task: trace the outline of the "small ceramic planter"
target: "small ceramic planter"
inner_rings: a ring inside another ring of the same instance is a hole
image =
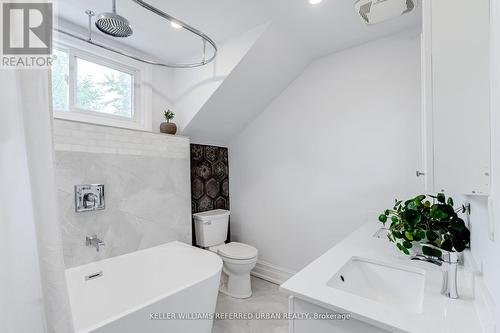
[[[168,134],[175,135],[177,131],[177,127],[175,123],[166,122],[162,122],[160,126],[160,132],[163,133]]]

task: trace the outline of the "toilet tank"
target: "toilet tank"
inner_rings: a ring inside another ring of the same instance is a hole
[[[196,239],[196,245],[203,247],[207,247],[219,245],[224,243],[227,237],[228,224],[230,212],[227,210],[218,209],[218,210],[207,211],[205,212],[193,214]]]

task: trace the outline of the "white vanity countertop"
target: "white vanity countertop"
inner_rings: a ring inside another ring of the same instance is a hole
[[[361,227],[287,281],[281,286],[281,290],[299,298],[328,309],[344,313],[350,313],[353,318],[384,329],[395,332],[455,333],[459,332],[480,333],[482,329],[474,306],[473,291],[470,272],[459,266],[458,279],[458,290],[460,298],[455,300],[449,299],[440,294],[442,279],[441,268],[426,262],[410,261],[407,256],[400,254],[394,244],[389,242],[386,237],[378,238],[373,236],[381,227],[381,223],[369,222]],[[414,270],[422,270],[425,274],[425,279],[422,309],[421,313],[412,313],[396,307],[378,302],[329,287],[327,283],[353,256],[399,266],[404,266]]]

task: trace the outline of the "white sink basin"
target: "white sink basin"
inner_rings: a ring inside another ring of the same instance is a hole
[[[425,271],[414,270],[404,267],[399,267],[353,256],[328,282],[328,286],[360,297],[408,311],[414,313],[421,313],[424,291]]]

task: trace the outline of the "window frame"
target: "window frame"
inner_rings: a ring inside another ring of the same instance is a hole
[[[69,87],[70,85],[69,99],[73,101],[73,112],[76,112],[84,114],[91,114],[97,116],[101,116],[113,119],[124,119],[133,121],[137,121],[136,102],[135,90],[136,72],[134,69],[120,65],[121,64],[114,63],[100,59],[81,51],[79,51],[74,50],[69,50]],[[78,87],[77,83],[78,71],[78,59],[111,69],[130,75],[132,78],[132,87],[131,97],[132,117],[130,118],[108,114],[101,112],[78,107],[77,98],[77,93]],[[73,74],[71,69],[71,68],[73,68]],[[69,106],[72,103],[68,103]]]
[[[68,110],[57,110],[53,108],[53,114],[54,118],[95,124],[115,127],[133,129],[147,131],[152,131],[152,91],[151,84],[152,70],[151,65],[145,64],[139,62],[78,40],[74,40],[60,36],[54,43],[54,48],[67,53],[69,66],[68,71]],[[81,59],[125,73],[132,76],[132,118],[114,115],[91,110],[87,110],[77,107],[76,95],[77,87],[77,59]]]

